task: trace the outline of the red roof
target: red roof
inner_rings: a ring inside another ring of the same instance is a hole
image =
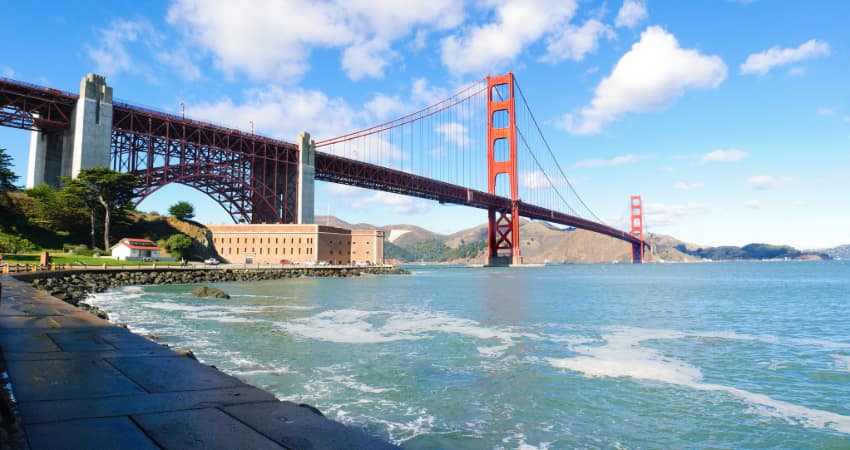
[[[130,249],[143,250],[160,251],[160,248],[152,241],[147,239],[125,238],[119,242]]]

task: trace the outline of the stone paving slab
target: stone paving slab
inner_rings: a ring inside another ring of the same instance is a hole
[[[21,403],[20,408],[24,423],[37,423],[63,421],[73,419],[91,418],[164,412],[176,410],[209,408],[244,403],[275,402],[275,398],[272,394],[254,387],[244,385],[232,388],[199,391],[156,393],[109,397],[82,399],[30,402]]]
[[[290,402],[280,401],[257,404],[227,406],[222,410],[269,437],[278,443],[288,448],[301,448],[339,450],[373,449],[375,450],[398,448],[361,432],[354,432],[349,428],[337,422],[331,422],[308,408],[302,407]]]
[[[75,358],[77,359],[37,361],[6,361],[7,370],[13,382],[15,395],[20,402],[67,399],[80,399],[116,395],[122,395],[146,392],[143,388],[125,376],[106,361],[95,358]],[[27,380],[24,382],[16,382],[16,380]]]
[[[326,418],[308,408],[277,400],[270,394],[148,340],[34,289],[22,281],[0,275],[2,294],[0,301],[0,352],[18,403],[19,419],[31,449],[50,448],[225,448],[366,449],[398,448]]]
[[[159,346],[159,348],[139,349],[133,349],[106,351],[86,352],[64,352],[60,351],[44,352],[39,352],[35,351],[29,352],[5,352],[4,355],[7,361],[39,361],[63,359],[74,359],[86,357],[104,359],[122,357],[172,357],[176,354],[171,350],[165,347]],[[0,340],[0,347],[5,348],[2,340]],[[24,349],[24,347],[16,347],[20,349]]]
[[[65,422],[31,425],[27,427],[28,440],[32,450],[50,450],[109,449],[125,449],[154,450],[160,448],[153,442],[128,417],[109,417],[96,419],[65,421]]]
[[[132,416],[133,418],[144,431],[160,445],[165,448],[188,449],[219,449],[223,450],[240,449],[272,449],[279,450],[281,446],[218,409],[209,408],[205,409]]]
[[[106,360],[126,376],[150,392],[166,392],[199,390],[232,387],[244,384],[237,379],[185,356],[175,354],[171,357],[153,358],[110,358]]]

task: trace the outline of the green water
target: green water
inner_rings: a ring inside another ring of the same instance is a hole
[[[518,269],[413,267],[411,276],[370,276],[340,279],[297,279],[217,285],[234,296],[229,300],[192,298],[190,285],[127,287],[98,295],[92,302],[108,311],[115,322],[128,323],[134,331],[155,335],[169,345],[191,348],[202,360],[285,399],[313,404],[330,417],[412,449],[453,448],[850,448],[850,262],[806,262],[564,266]]]

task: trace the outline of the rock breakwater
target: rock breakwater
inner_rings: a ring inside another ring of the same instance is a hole
[[[109,270],[24,273],[16,276],[20,280],[30,282],[34,287],[48,292],[52,296],[106,319],[106,312],[82,302],[89,294],[103,292],[109,289],[131,285],[190,284],[225,282],[246,282],[275,279],[306,277],[355,277],[364,274],[410,274],[406,270],[390,267],[368,267],[364,268],[316,268],[270,269],[169,269],[147,270]]]

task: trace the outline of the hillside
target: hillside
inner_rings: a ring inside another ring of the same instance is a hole
[[[819,251],[823,253],[834,259],[846,260],[850,260],[850,244],[847,244],[836,247]]]
[[[317,223],[354,228],[381,228],[386,232],[385,257],[388,261],[409,262],[485,263],[487,226],[484,224],[447,235],[438,234],[414,225],[403,224],[378,227],[368,224],[350,224],[336,217],[317,217]],[[522,219],[520,227],[522,257],[525,263],[625,263],[631,261],[631,246],[623,241],[584,230],[564,229],[545,222],[539,222]],[[829,259],[829,250],[822,253],[800,251],[790,246],[762,244],[750,244],[742,247],[728,246],[711,247],[682,242],[670,236],[650,233],[648,237],[653,248],[652,252],[645,255],[646,262],[690,262],[710,260],[813,259]],[[850,246],[834,249],[834,254],[850,253]]]
[[[522,219],[520,227],[521,241],[520,245],[524,263],[603,263],[631,261],[631,246],[623,241],[583,230],[562,229],[544,222],[535,222]],[[460,263],[485,263],[487,225],[483,224],[448,235],[440,235],[412,225],[389,225],[382,227],[389,237],[385,243],[385,259],[403,262],[422,261]],[[674,247],[683,243],[668,236],[651,235],[650,240],[655,248],[655,253],[646,256],[647,261],[696,261],[701,258],[683,253]]]

